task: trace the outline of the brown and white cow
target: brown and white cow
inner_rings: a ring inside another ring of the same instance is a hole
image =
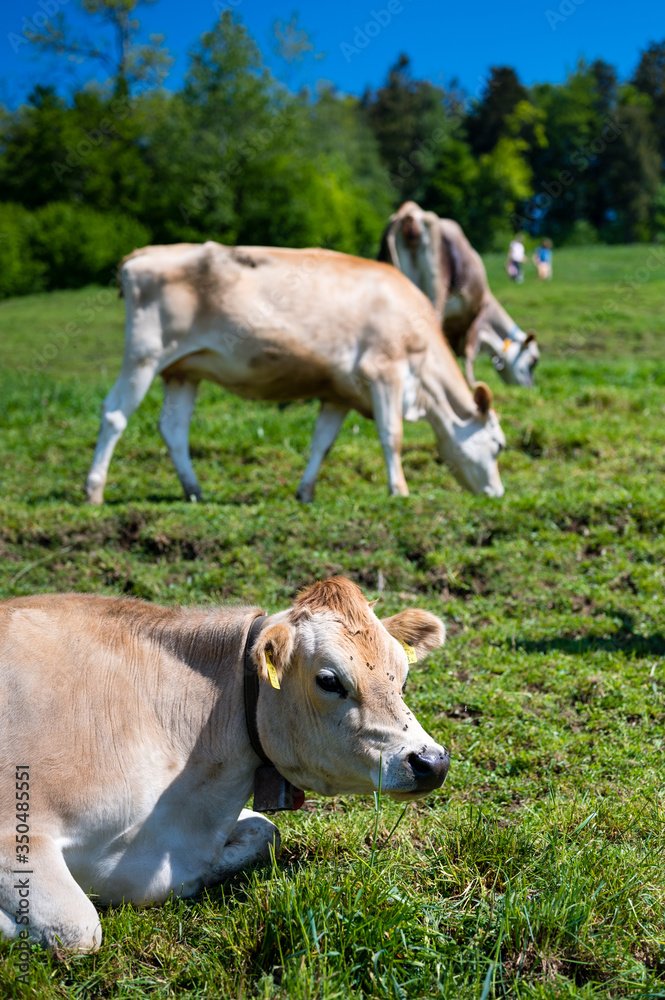
[[[202,496],[189,454],[189,426],[199,382],[206,378],[245,398],[276,401],[318,398],[322,405],[313,436],[310,457],[297,493],[300,500],[311,501],[320,464],[333,444],[349,408],[375,420],[384,452],[391,495],[409,494],[401,464],[402,420],[425,417],[435,430],[440,454],[460,483],[473,492],[497,497],[503,494],[496,458],[505,443],[486,385],[479,384],[472,395],[446,343],[442,340],[433,310],[425,296],[391,266],[329,251],[223,246],[210,241],[203,245],[150,246],[129,256],[120,272],[127,308],[125,353],[121,373],[103,406],[101,428],[86,488],[90,502],[101,503],[111,455],[131,413],[139,404],[157,373],[164,379],[165,399],[159,426],[188,499]]]
[[[433,305],[444,332],[456,354],[465,359],[466,376],[470,386],[475,385],[474,364],[480,350],[490,354],[496,369],[506,383],[530,387],[534,384],[534,369],[540,357],[534,333],[523,332],[491,293],[482,259],[469,242],[460,226],[454,221],[423,210],[414,202],[408,201],[391,217],[382,238],[379,259],[397,267],[428,296]]]
[[[0,766],[0,937],[31,939],[49,947],[94,951],[101,942],[100,918],[87,894],[93,892],[101,903],[160,904],[172,893],[188,897],[269,855],[280,846],[276,826],[264,816],[243,808],[249,799],[262,750],[289,782],[324,795],[381,792],[406,803],[443,785],[449,765],[448,753],[423,730],[401,698],[410,663],[443,643],[444,625],[434,614],[411,608],[380,621],[359,589],[345,578],[333,578],[304,590],[288,610],[269,615],[257,607],[194,609],[155,606],[135,600],[70,594],[23,597],[0,603]],[[248,664],[258,691],[251,709],[256,736],[252,740],[243,687]]]

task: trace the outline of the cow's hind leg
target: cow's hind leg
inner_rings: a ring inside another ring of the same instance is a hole
[[[79,951],[94,951],[100,946],[102,937],[100,918],[93,904],[73,878],[57,845],[48,837],[30,834],[29,863],[24,865],[17,863],[13,836],[3,838],[0,859],[0,936],[6,939],[16,939],[22,931],[28,930],[29,940],[48,948]]]
[[[130,367],[124,365],[119,377],[103,403],[100,429],[92,464],[86,481],[86,491],[89,502],[101,505],[110,461],[115,447],[127,424],[129,418],[140,403],[148,390],[156,372],[158,364],[154,358],[147,358]]]
[[[159,424],[160,431],[167,447],[183,488],[186,499],[200,501],[203,495],[191,462],[189,443],[189,429],[199,383],[175,378],[164,378],[164,402]]]
[[[263,815],[244,808],[224,848],[222,859],[212,872],[208,885],[214,885],[253,864],[270,861],[272,851],[277,856],[280,848],[280,836],[277,827]]]
[[[387,469],[389,490],[392,496],[408,496],[408,489],[401,465],[401,449],[403,429],[402,416],[403,394],[402,384],[397,375],[394,380],[389,381],[377,380],[372,383],[371,388],[374,418],[383,450]]]
[[[348,408],[340,406],[327,402],[323,402],[316,422],[312,440],[310,457],[296,495],[301,502],[309,502],[313,500],[316,480],[321,463],[332,447],[336,439],[342,424],[348,412]]]

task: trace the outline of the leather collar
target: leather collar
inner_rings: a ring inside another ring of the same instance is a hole
[[[295,787],[281,775],[266,754],[261,743],[257,723],[257,710],[260,682],[257,670],[251,656],[251,651],[260,630],[267,616],[259,615],[252,622],[248,631],[244,652],[243,675],[244,699],[246,724],[252,747],[262,763],[255,771],[253,809],[259,812],[300,809],[305,798],[304,791]]]
[[[267,615],[260,615],[253,619],[248,632],[244,653],[244,700],[246,724],[252,747],[264,765],[272,763],[266,754],[262,746],[257,725],[257,709],[260,683],[256,666],[251,656],[251,651],[262,625],[266,619]]]

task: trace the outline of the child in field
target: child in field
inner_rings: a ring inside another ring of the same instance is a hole
[[[532,259],[538,271],[538,276],[540,280],[549,280],[552,276],[552,240],[545,238],[536,249],[533,255]]]
[[[522,270],[525,257],[525,249],[522,235],[518,233],[510,244],[506,264],[507,273],[511,279],[517,283],[522,283],[524,279]]]

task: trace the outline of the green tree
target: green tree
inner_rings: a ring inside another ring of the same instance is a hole
[[[651,117],[651,101],[630,85],[623,88],[616,110],[616,116],[620,125],[620,132],[615,142],[609,143],[603,159],[607,206],[605,213],[606,218],[611,215],[612,221],[600,234],[615,242],[646,241],[652,237],[655,200],[661,184],[661,159]]]
[[[409,198],[418,198],[426,179],[435,166],[443,139],[450,131],[443,102],[444,92],[427,81],[414,80],[411,74],[411,65],[408,57],[403,53],[389,71],[386,83],[376,91],[366,91],[361,100],[367,120],[377,141],[380,154],[393,194],[394,204]]]
[[[189,141],[182,141],[175,155],[170,151],[169,173],[171,186],[180,184],[181,232],[173,222],[173,236],[217,238],[225,242],[289,245],[321,245],[352,252],[374,253],[390,204],[375,141],[365,126],[357,100],[337,97],[330,88],[323,88],[313,99],[305,92],[295,96],[273,78],[265,66],[258,47],[239,20],[227,11],[194,51],[185,85],[148,146],[150,156],[167,143],[175,121],[184,136],[189,128]]]
[[[459,127],[455,132],[444,140],[435,167],[425,183],[422,193],[422,204],[443,218],[451,218],[460,223],[470,239],[477,237],[476,228],[476,207],[470,194],[476,190],[480,171],[478,162],[473,156],[462,131]]]
[[[0,125],[0,201],[15,202],[30,208],[35,208],[57,198],[62,189],[50,164],[61,158],[66,145],[70,128],[68,112],[64,100],[57,96],[52,86],[37,86],[28,97],[27,103],[12,114],[4,113]]]
[[[235,242],[239,231],[238,202],[245,199],[240,192],[259,174],[267,174],[270,158],[292,142],[294,116],[297,102],[287,90],[276,82],[264,64],[260,51],[242,23],[229,11],[225,11],[211,31],[204,34],[192,54],[183,92],[176,96],[172,109],[182,142],[177,149],[171,148],[170,161],[162,163],[171,187],[174,181],[180,190],[178,209],[185,231],[213,236],[226,242]],[[152,152],[159,145],[162,162],[170,144],[171,126],[170,113],[152,136]]]
[[[520,82],[514,70],[509,67],[499,67],[493,66],[490,70],[490,77],[480,100],[467,117],[465,122],[467,134],[473,153],[477,156],[488,153],[496,146],[501,136],[506,131],[506,118],[512,114],[519,103],[528,101],[528,92]]]
[[[600,111],[602,99],[595,73],[586,63],[580,62],[562,85],[542,84],[532,87],[530,95],[531,103],[544,114],[543,126],[547,140],[547,145],[531,147],[529,157],[534,176],[534,198],[525,204],[523,214],[532,225],[545,227],[550,234],[561,243],[579,220],[587,219],[597,226],[602,219],[602,210],[598,208],[598,185],[603,166],[601,154],[608,142],[600,138],[607,119]]]
[[[120,209],[130,214],[141,215],[151,182],[151,172],[146,164],[142,147],[143,126],[138,99],[106,97],[98,91],[86,89],[75,94],[70,108],[49,88],[38,87],[13,115],[6,115],[0,127],[0,200],[14,201],[31,208],[40,207],[52,201],[74,200],[100,210]]]
[[[651,42],[647,49],[641,52],[639,62],[632,79],[633,85],[650,99],[652,106],[651,119],[655,129],[660,151],[661,159],[665,160],[665,40],[660,42]]]
[[[595,82],[595,92],[596,96],[595,105],[599,116],[609,115],[615,107],[618,99],[619,83],[615,67],[601,59],[597,59],[589,66]]]

